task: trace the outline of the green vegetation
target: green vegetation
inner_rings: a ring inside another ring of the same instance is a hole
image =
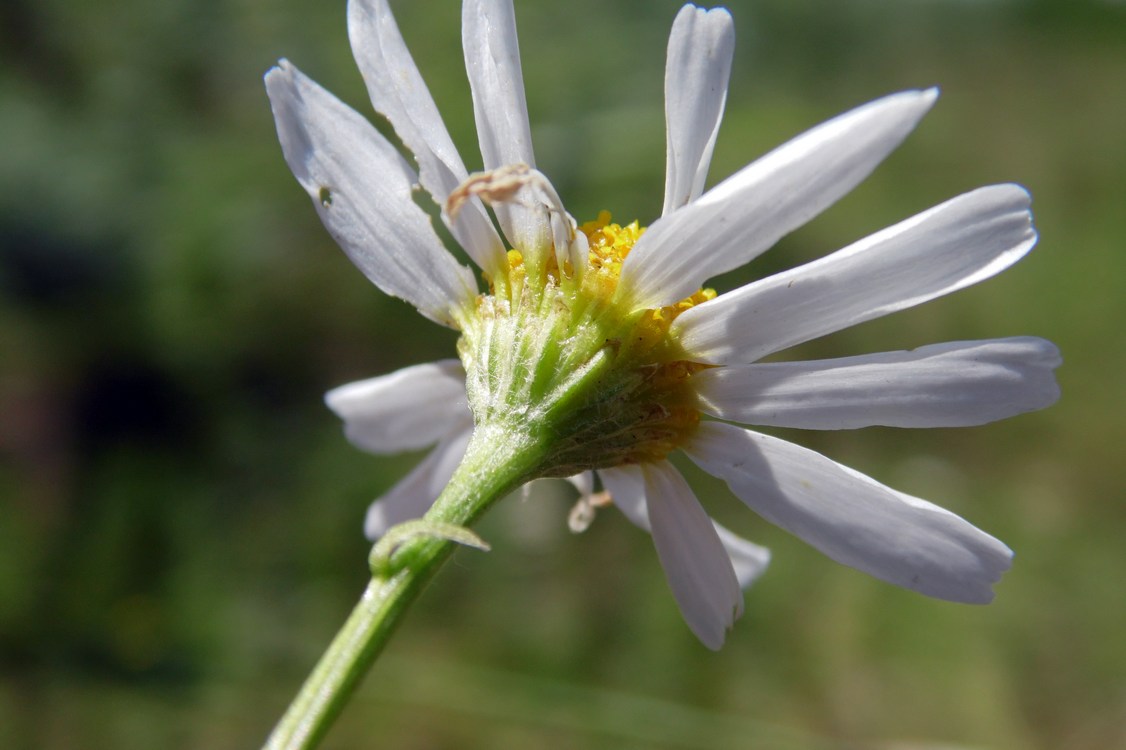
[[[691,476],[703,501],[725,524],[774,549],[774,567],[747,596],[747,611],[719,656],[705,650],[682,623],[647,537],[609,511],[581,538],[566,531],[570,492],[561,484],[500,505],[476,528],[494,550],[459,554],[424,595],[324,746],[331,748],[1024,748],[1089,750],[1126,746],[1126,544],[1126,413],[1126,5],[1108,1],[952,2],[733,0],[738,44],[726,116],[711,174],[714,182],[802,129],[895,89],[940,84],[944,95],[914,135],[858,190],[754,264],[755,275],[811,259],[977,185],[1013,180],[1031,189],[1041,246],[1005,275],[954,296],[802,347],[802,355],[834,356],[978,337],[1041,334],[1063,349],[1062,402],[1050,410],[982,428],[915,432],[887,429],[799,436],[802,443],[962,514],[1014,547],[1018,557],[989,608],[935,602],[845,569],[749,514],[712,479]],[[336,248],[283,162],[260,75],[283,54],[365,114],[370,111],[347,45],[343,2],[4,0],[0,23],[0,747],[243,748],[260,744],[365,585],[368,547],[360,532],[366,504],[407,471],[416,457],[373,458],[350,448],[320,396],[329,386],[452,354],[454,337],[373,288]],[[651,219],[660,211],[664,150],[662,90],[665,38],[678,4],[669,0],[516,0],[538,161],[577,218]],[[396,3],[402,29],[471,169],[476,155],[455,0]],[[749,276],[720,279],[722,290]]]

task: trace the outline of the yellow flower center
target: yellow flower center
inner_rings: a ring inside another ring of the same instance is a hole
[[[625,227],[611,222],[611,213],[604,210],[599,213],[597,219],[583,224],[580,229],[587,236],[590,249],[589,271],[583,278],[584,292],[608,302],[613,297],[618,285],[622,263],[644,231],[636,220]],[[706,287],[670,306],[646,310],[636,323],[634,332],[636,340],[632,346],[648,352],[665,341],[670,324],[678,315],[694,306],[715,298],[716,291]]]
[[[560,270],[553,253],[543,254],[539,274],[531,270],[522,251],[510,250],[502,278],[490,279],[490,293],[479,297],[476,313],[479,324],[465,327],[459,349],[466,367],[469,397],[477,422],[504,421],[533,432],[548,430],[553,446],[545,474],[565,476],[587,470],[663,459],[689,436],[700,420],[697,399],[689,383],[693,374],[709,366],[689,360],[678,343],[669,336],[670,323],[682,312],[715,297],[713,289],[703,289],[671,306],[637,311],[625,309],[614,301],[623,262],[645,230],[636,221],[624,227],[611,221],[610,212],[602,211],[596,219],[579,227],[589,244],[588,265],[578,274],[569,266]]]

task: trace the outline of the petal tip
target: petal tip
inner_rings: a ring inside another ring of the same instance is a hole
[[[343,419],[343,415],[341,411],[342,401],[346,396],[345,392],[349,385],[345,385],[336,387],[324,393],[323,400],[326,407],[339,417]]]
[[[720,7],[706,8],[690,4],[685,6],[685,9],[694,9],[698,15],[705,17],[715,23],[730,24],[733,22],[733,18],[729,10],[724,7]]]
[[[732,621],[721,627],[716,628],[712,627],[705,628],[695,626],[691,623],[689,623],[690,628],[701,644],[711,651],[716,652],[720,651],[725,643],[727,633],[732,629],[734,617]]]
[[[389,527],[381,500],[377,499],[371,503],[365,515],[364,524],[364,535],[370,541],[375,542],[386,532]]]
[[[1031,212],[1032,194],[1026,187],[1017,183],[1009,182],[988,186],[981,190],[988,190],[994,193],[999,199],[1013,203],[1014,209]]]
[[[269,68],[263,76],[264,82],[267,88],[268,93],[272,95],[276,90],[277,86],[291,85],[293,75],[293,65],[285,58],[280,58],[277,63]]]
[[[897,95],[893,94],[881,101],[898,99],[909,112],[908,117],[912,123],[910,128],[914,128],[921,119],[927,114],[937,101],[940,91],[936,85],[925,89],[916,89],[904,91]]]
[[[979,559],[980,568],[965,579],[963,586],[933,592],[922,588],[914,589],[925,595],[958,603],[976,605],[988,605],[994,601],[996,594],[993,588],[1012,567],[1014,553],[1008,546],[996,539],[992,539],[993,543],[988,551],[981,551]]]

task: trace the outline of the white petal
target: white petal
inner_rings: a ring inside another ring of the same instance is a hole
[[[442,120],[437,108],[403,40],[386,0],[350,0],[348,7],[348,29],[353,51],[375,109],[387,118],[404,144],[414,155],[419,165],[421,185],[430,192],[438,206],[444,206],[446,199],[469,175]],[[480,200],[472,197],[453,221],[443,215],[454,236],[475,262],[492,275],[504,260],[504,246]]]
[[[695,200],[702,193],[724,108],[734,47],[734,27],[730,13],[724,8],[707,10],[686,4],[679,12],[674,22],[668,45],[665,84],[665,106],[667,126],[667,168],[663,214],[667,214]]]
[[[1062,362],[1058,349],[1049,342],[1032,336],[1006,339],[938,344],[911,350],[814,361],[726,366],[705,370],[693,377],[693,384],[706,412],[721,418],[750,424],[814,429],[851,429],[876,425],[903,427],[951,427],[979,425],[1047,407],[1059,399],[1059,388],[1052,372]]]
[[[771,554],[768,548],[754,543],[740,537],[721,525],[713,521],[713,525],[730,560],[741,589],[746,590],[765,572],[770,562]]]
[[[594,490],[594,471],[585,471],[567,478],[566,481],[572,485],[578,492],[581,497],[586,497],[592,495]]]
[[[932,105],[938,93],[934,90],[908,91],[880,99],[827,122],[786,143],[720,183],[691,204],[654,222],[623,262],[618,296],[635,309],[668,305],[697,291],[708,278],[746,264],[789,232],[810,220],[856,186],[903,140]]]
[[[640,466],[635,464],[598,470],[598,474],[606,490],[610,492],[614,504],[632,523],[647,532],[651,531],[646,503],[644,475]]]
[[[599,475],[617,507],[632,523],[647,532],[651,530],[646,502],[644,478],[640,467],[635,465],[599,470]],[[753,543],[738,536],[713,520],[713,526],[729,558],[741,589],[748,589],[766,569],[770,561],[770,551],[765,547]]]
[[[745,286],[685,312],[675,320],[671,330],[685,348],[702,361],[725,364],[751,362],[781,349],[954,292],[997,274],[1024,256],[1037,241],[1029,210],[1030,198],[1024,188],[1009,184],[981,188],[951,200],[820,259]]]
[[[455,431],[439,442],[420,464],[386,494],[372,503],[369,507],[365,521],[365,535],[374,542],[393,526],[423,516],[430,508],[449,482],[465,453],[472,429],[460,431]]]
[[[673,594],[689,627],[708,648],[715,650],[722,646],[727,631],[742,612],[741,590],[730,560],[711,521],[678,471],[667,461],[627,469],[607,470],[611,477],[607,484],[617,503],[614,487],[618,485],[631,520],[639,521],[636,477],[640,473],[644,488],[639,505],[647,508],[647,524],[651,524],[654,543]],[[631,474],[623,483],[619,483],[620,474]]]
[[[466,0],[463,4],[462,29],[465,60],[473,98],[475,118],[485,170],[520,164],[535,168],[535,163],[523,83],[512,0]],[[551,236],[546,215],[536,208],[510,203],[497,203],[493,207],[502,228],[510,243],[520,251],[531,252],[547,246]]]
[[[969,603],[988,603],[993,597],[991,586],[1011,566],[1012,553],[1004,544],[955,515],[928,502],[900,493],[821,455],[788,442],[718,422],[704,422],[684,450],[698,465],[726,482],[735,494],[760,515],[802,539],[833,559],[891,583],[940,599]]]
[[[667,462],[642,465],[646,489],[647,505],[654,543],[674,596],[688,625],[702,642],[712,650],[722,646],[727,631],[742,612],[742,596],[732,565],[710,519],[681,475]]]
[[[428,216],[412,201],[411,192],[416,175],[396,150],[361,116],[297,70],[284,59],[265,78],[282,148],[288,165],[312,199],[325,226],[356,266],[385,293],[408,301],[434,321],[453,326],[452,309],[471,304],[477,292],[474,276],[448,253],[433,230]]]
[[[464,371],[459,360],[451,359],[408,367],[383,376],[347,384],[329,391],[325,397],[326,404],[345,422],[345,433],[350,442],[364,450],[379,454],[419,449],[432,444],[452,430],[473,423],[467,402]]]

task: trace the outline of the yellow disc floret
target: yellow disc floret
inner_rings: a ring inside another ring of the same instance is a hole
[[[589,240],[589,269],[583,280],[583,292],[608,302],[613,298],[618,286],[623,261],[645,231],[636,220],[625,227],[612,222],[610,212],[604,210],[600,212],[596,220],[585,223],[580,228]],[[664,342],[670,325],[677,316],[696,305],[714,298],[717,293],[712,289],[701,289],[692,295],[669,306],[645,310],[634,324],[634,340],[629,344],[630,348],[648,352]]]
[[[518,431],[522,427],[552,446],[541,472],[560,477],[590,469],[659,460],[680,445],[699,423],[699,409],[690,378],[707,365],[691,361],[668,331],[678,314],[714,298],[716,292],[705,288],[667,307],[640,310],[628,309],[616,301],[623,263],[645,231],[636,221],[624,226],[612,222],[610,212],[602,211],[595,220],[579,226],[589,248],[586,265],[576,274],[567,262],[561,272],[552,252],[539,252],[536,264],[527,264],[527,251],[511,250],[499,278],[489,279],[489,294],[480,297],[477,307],[479,324],[465,328],[459,348],[466,368],[470,403],[478,422],[502,421]]]
[[[587,237],[589,248],[589,268],[583,280],[584,292],[608,300],[612,298],[617,287],[623,261],[644,231],[636,220],[625,227],[611,223],[611,214],[607,211],[601,211],[596,220],[585,223],[579,228]]]

